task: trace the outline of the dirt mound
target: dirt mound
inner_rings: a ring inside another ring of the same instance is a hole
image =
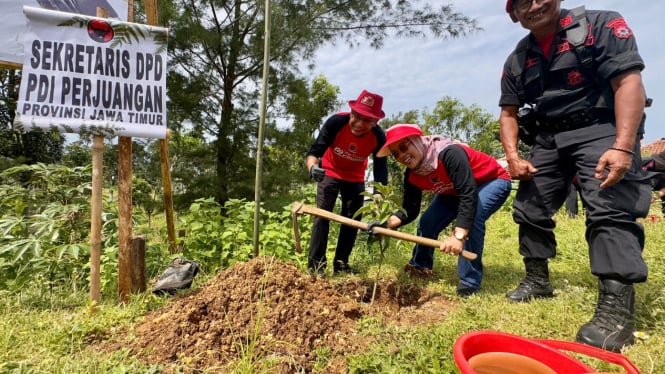
[[[346,366],[344,355],[358,353],[370,343],[370,339],[355,332],[356,322],[364,315],[380,315],[386,323],[395,323],[401,326],[435,322],[444,319],[451,306],[451,301],[415,286],[383,281],[378,285],[374,302],[370,305],[373,283],[365,280],[343,281],[319,279],[302,272],[293,265],[262,256],[246,263],[240,263],[222,272],[192,293],[176,298],[173,303],[158,311],[150,313],[132,332],[134,339],[127,339],[132,353],[147,363],[169,365],[175,363],[194,369],[224,372],[231,371],[233,362],[242,359],[257,363],[269,361],[271,365],[277,365],[277,372],[312,372],[319,357],[316,353],[318,348],[329,352],[325,372],[345,372]]]

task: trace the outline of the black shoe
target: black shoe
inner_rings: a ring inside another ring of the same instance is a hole
[[[599,292],[597,306],[593,318],[579,329],[575,341],[610,351],[619,352],[624,346],[634,344],[634,312],[635,292],[632,284],[627,284],[614,280],[607,279],[599,282]]]
[[[532,299],[541,298],[550,298],[554,297],[553,288],[550,282],[547,259],[531,259],[525,258],[524,260],[526,271],[526,275],[524,279],[517,287],[517,288],[507,293],[506,296],[511,302],[528,302]]]
[[[352,274],[359,274],[359,271],[349,266],[348,263],[344,263],[344,262],[339,260],[334,262],[333,269],[333,275],[337,275],[341,273]]]
[[[467,286],[461,283],[459,283],[456,290],[457,296],[465,298],[471,296],[479,292],[481,290]]]

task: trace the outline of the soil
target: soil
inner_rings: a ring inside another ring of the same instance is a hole
[[[356,331],[357,322],[364,317],[373,316],[383,323],[406,328],[443,321],[455,305],[455,301],[416,285],[400,283],[396,280],[380,280],[372,302],[373,281],[353,276],[318,278],[297,269],[294,265],[268,257],[260,257],[245,263],[238,263],[189,293],[178,295],[164,308],[150,313],[139,323],[130,329],[115,344],[107,344],[106,349],[129,347],[131,354],[148,364],[160,364],[169,372],[186,367],[194,371],[218,372],[223,373],[232,371],[234,362],[250,358],[253,363],[269,362],[273,372],[285,373],[302,372],[341,373],[348,371],[345,356],[360,353],[372,343],[372,337],[363,335]],[[324,351],[325,360],[319,356]]]

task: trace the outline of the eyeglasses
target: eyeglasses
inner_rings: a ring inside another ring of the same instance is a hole
[[[378,120],[360,115],[360,114],[354,111],[351,112],[351,113],[354,117],[357,120],[361,122],[367,123],[373,125],[378,123]]]
[[[540,4],[546,0],[520,0],[516,1],[513,7],[516,11],[521,12],[525,12],[529,10],[533,2],[537,2],[535,3]]]
[[[411,141],[408,139],[406,139],[398,145],[397,150],[392,150],[391,155],[393,158],[397,160],[400,155],[407,152],[408,151],[411,144]]]

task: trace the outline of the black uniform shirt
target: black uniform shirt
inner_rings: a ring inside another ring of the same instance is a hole
[[[613,93],[609,81],[621,73],[634,69],[643,70],[644,64],[638,52],[636,42],[632,32],[620,14],[613,11],[586,10],[590,30],[583,48],[591,48],[593,63],[587,67],[582,64],[574,47],[567,42],[566,30],[576,26],[578,22],[569,10],[561,9],[559,29],[550,49],[550,55],[546,58],[532,35],[528,35],[526,59],[522,74],[526,101],[536,105],[538,113],[547,118],[557,118],[583,109],[600,108],[613,112]],[[501,84],[500,106],[522,106],[526,103],[518,98],[518,86],[515,81],[521,77],[513,75],[513,60],[516,54],[517,48],[508,58],[505,64]]]

